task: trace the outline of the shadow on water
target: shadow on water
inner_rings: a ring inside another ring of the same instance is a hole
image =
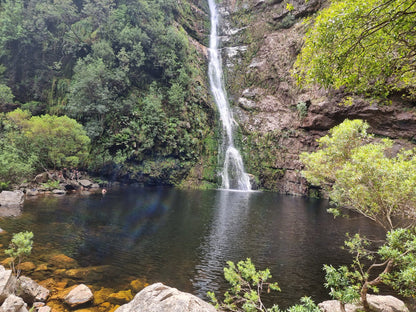
[[[316,301],[328,298],[323,282],[322,264],[327,263],[336,265],[348,262],[348,256],[340,248],[347,232],[360,232],[369,236],[380,237],[382,233],[364,218],[353,216],[349,219],[335,219],[326,212],[328,205],[327,201],[279,195],[274,193],[222,191],[218,190],[200,191],[165,188],[125,188],[105,195],[48,197],[26,200],[22,217],[0,219],[0,226],[10,234],[0,237],[0,242],[6,247],[11,234],[23,230],[33,231],[35,236],[35,249],[31,260],[38,264],[47,261],[49,253],[63,253],[77,260],[81,266],[107,265],[106,271],[99,280],[84,281],[100,286],[122,289],[134,278],[146,278],[150,283],[160,281],[206,299],[206,291],[222,292],[228,287],[223,280],[223,268],[228,260],[237,261],[250,257],[259,269],[270,268],[274,280],[278,281],[283,291],[270,299],[283,307],[295,303],[304,295],[312,296]]]

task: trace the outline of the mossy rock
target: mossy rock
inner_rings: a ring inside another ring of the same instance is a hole
[[[76,260],[67,256],[63,254],[59,254],[50,258],[48,262],[49,262],[49,264],[57,268],[62,269],[67,269],[74,268],[78,267],[78,264]]]
[[[130,289],[125,291],[120,291],[116,293],[111,294],[108,298],[108,302],[109,302],[116,305],[121,305],[130,302],[133,298],[133,296],[131,291]]]

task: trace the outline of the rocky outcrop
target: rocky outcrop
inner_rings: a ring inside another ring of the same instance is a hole
[[[82,284],[76,287],[70,291],[66,297],[64,299],[65,303],[72,307],[72,308],[87,304],[88,303],[93,301],[93,293],[86,285]]]
[[[290,1],[295,8],[289,12],[284,1],[243,0],[225,0],[220,3],[222,19],[223,59],[227,88],[235,116],[241,128],[241,147],[247,172],[256,176],[261,187],[291,194],[307,194],[311,191],[307,182],[301,177],[302,164],[299,160],[299,153],[314,151],[317,146],[316,139],[326,134],[329,129],[345,120],[358,118],[366,120],[370,126],[370,132],[379,135],[401,140],[400,145],[412,148],[416,137],[416,114],[413,104],[399,97],[390,98],[391,103],[368,99],[345,93],[341,90],[327,90],[316,87],[305,89],[299,88],[291,74],[296,57],[301,50],[303,37],[307,27],[302,23],[303,18],[312,14],[326,5],[327,1],[321,0],[302,1],[298,0]]]
[[[166,286],[161,283],[157,283],[147,287],[138,293],[130,303],[123,305],[116,310],[116,312],[133,312],[137,311],[146,312],[162,311],[167,312],[215,312],[216,310],[213,306],[190,294],[182,292],[174,288]]]
[[[392,296],[368,295],[367,294],[367,298],[371,311],[376,312],[410,312],[404,303],[404,302],[399,299]],[[341,312],[340,303],[336,300],[331,300],[322,302],[318,305],[322,312]],[[361,304],[347,304],[345,307],[346,312],[357,312],[362,311],[363,308]]]

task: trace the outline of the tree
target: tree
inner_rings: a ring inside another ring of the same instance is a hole
[[[326,281],[325,286],[330,289],[330,295],[335,299],[340,300],[341,311],[345,312],[345,304],[357,302],[359,298],[366,312],[371,310],[367,300],[367,294],[370,289],[378,293],[378,286],[383,284],[392,286],[401,295],[410,297],[414,297],[416,289],[416,235],[415,228],[411,229],[399,229],[390,231],[387,235],[386,243],[379,247],[376,252],[369,249],[371,242],[357,234],[349,238],[345,243],[346,248],[353,256],[353,262],[350,267],[342,266],[337,269],[330,265],[325,265],[324,268]]]
[[[18,109],[5,115],[10,123],[6,126],[13,129],[7,135],[7,140],[19,150],[36,159],[38,167],[43,169],[52,168],[56,169],[66,167],[77,166],[85,160],[88,155],[90,140],[82,126],[74,120],[66,116],[55,116],[47,115],[29,117],[31,113]]]
[[[319,139],[319,147],[317,151],[312,153],[303,153],[300,157],[305,166],[303,173],[309,182],[315,185],[322,186],[328,193],[333,202],[341,207],[345,207],[364,215],[383,227],[386,231],[401,227],[408,227],[416,225],[416,159],[415,150],[402,151],[391,157],[387,156],[391,152],[392,140],[384,139],[369,143],[372,136],[367,134],[368,125],[360,120],[346,121],[330,130],[329,134]]]
[[[306,33],[304,46],[296,61],[294,68],[294,73],[300,85],[320,84],[326,87],[345,88],[349,91],[385,97],[390,93],[397,90],[408,94],[412,99],[416,99],[416,40],[414,24],[416,17],[416,2],[412,0],[336,0],[331,2],[329,7],[320,11],[317,15],[313,25]]]
[[[228,267],[224,268],[224,278],[230,283],[231,287],[224,295],[224,303],[218,300],[213,292],[208,292],[208,295],[215,306],[222,311],[235,311],[254,312],[258,311],[265,312],[283,312],[277,305],[273,305],[271,308],[267,308],[262,301],[262,296],[266,290],[267,294],[272,290],[277,291],[281,291],[277,282],[271,283],[266,281],[272,277],[268,269],[257,271],[250,258],[248,258],[244,261],[239,261],[236,266],[231,260],[227,262]],[[320,312],[318,306],[308,297],[303,297],[300,304],[295,305],[287,309],[286,312]]]
[[[29,256],[32,250],[33,240],[33,232],[24,231],[26,232],[21,232],[14,234],[10,243],[9,248],[5,250],[6,255],[12,258],[10,264],[14,275],[19,278],[21,270],[20,270],[19,266],[25,256]]]

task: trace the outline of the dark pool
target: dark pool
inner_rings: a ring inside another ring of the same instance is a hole
[[[206,191],[182,190],[170,188],[152,188],[130,187],[109,191],[106,195],[96,194],[88,196],[70,195],[30,199],[25,202],[23,215],[16,218],[4,218],[0,220],[0,227],[10,233],[0,237],[1,243],[6,246],[11,233],[27,230],[34,232],[35,245],[32,259],[39,262],[47,251],[57,250],[77,260],[81,266],[109,265],[100,280],[84,281],[101,286],[122,289],[128,280],[135,278],[146,278],[150,283],[160,281],[184,291],[190,292],[204,298],[207,291],[222,291],[227,288],[223,278],[223,268],[228,260],[237,261],[250,257],[259,269],[269,267],[273,276],[283,290],[271,299],[283,308],[295,303],[304,295],[308,295],[319,301],[328,298],[328,291],[324,288],[322,267],[324,263],[336,265],[349,262],[348,256],[340,247],[343,243],[346,232],[363,234],[377,238],[383,234],[372,223],[362,217],[351,215],[349,219],[335,219],[326,212],[328,201],[280,195],[275,193],[259,192],[246,193],[214,190]]]

